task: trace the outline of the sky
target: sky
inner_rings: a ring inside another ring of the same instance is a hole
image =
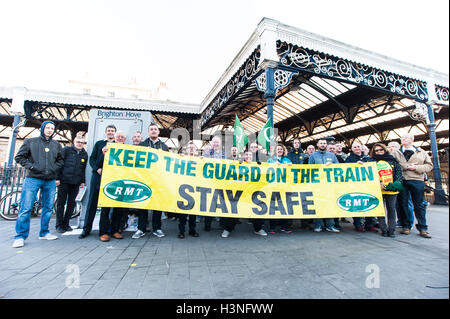
[[[0,53],[0,86],[23,86],[27,88],[61,92],[68,91],[68,80],[80,80],[87,74],[96,81],[111,84],[128,82],[134,78],[142,86],[154,89],[158,82],[167,82],[171,101],[200,104],[215,84],[264,17],[383,55],[449,74],[449,0],[376,0],[307,1],[229,0],[225,1],[203,0],[179,1],[175,0],[153,1],[134,0],[118,1],[77,0],[51,1],[0,0],[0,38],[2,46]]]

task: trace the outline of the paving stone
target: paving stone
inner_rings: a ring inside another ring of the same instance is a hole
[[[175,237],[178,233],[177,224],[163,219],[163,227],[166,237],[158,238],[150,234],[137,240],[131,238],[132,232],[126,232],[123,240],[115,240],[105,243],[99,241],[97,232],[82,240],[74,236],[62,236],[54,242],[37,240],[39,219],[32,219],[32,232],[21,250],[11,248],[14,234],[14,224],[0,219],[0,294],[6,298],[144,298],[148,299],[175,298],[189,299],[230,298],[271,299],[283,298],[384,299],[449,299],[448,287],[449,279],[449,255],[448,208],[433,206],[428,210],[427,218],[433,239],[423,239],[414,229],[409,236],[398,235],[395,239],[385,238],[377,234],[355,232],[352,224],[343,224],[343,232],[339,234],[313,232],[296,228],[292,234],[277,233],[273,236],[264,237],[254,236],[252,226],[243,221],[238,225],[230,238],[222,238],[217,222],[213,222],[213,230],[208,233],[203,232],[202,225],[198,227],[200,238],[186,237],[183,241]],[[69,265],[76,265],[80,272],[80,288],[66,288],[66,280],[71,273],[65,271]],[[369,265],[379,266],[380,288],[370,288],[366,286],[367,277],[372,274],[366,271]],[[54,217],[51,222],[54,228]]]

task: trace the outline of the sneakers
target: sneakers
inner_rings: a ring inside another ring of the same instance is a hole
[[[336,233],[340,233],[340,230],[337,229],[333,226],[334,227],[330,227],[326,228],[326,231]]]
[[[54,240],[58,239],[58,237],[54,235],[50,234],[52,233],[48,233],[44,236],[39,236],[39,239],[42,240]]]
[[[24,239],[22,238],[18,238],[17,240],[16,238],[12,245],[13,248],[19,248],[24,246]]]
[[[177,237],[181,239],[184,239],[185,237],[184,233],[180,232]]]
[[[319,226],[320,227],[315,227],[313,231],[316,232],[321,232],[322,230],[323,229]]]
[[[159,229],[155,231],[154,230],[153,234],[158,237],[160,238],[165,236],[165,234]]]
[[[269,234],[274,235],[275,234],[275,230],[271,230],[273,229],[269,230]]]
[[[426,231],[420,231],[420,234],[419,235],[425,238],[431,238],[431,235]]]
[[[145,234],[143,231],[139,230],[135,232],[132,236],[133,239],[137,239],[142,237],[146,235]]]
[[[289,228],[285,228],[283,229],[282,227],[281,232],[288,233],[288,234],[292,233],[292,230]]]
[[[221,236],[221,237],[226,238],[228,238],[230,234],[231,233],[226,230],[224,230]]]
[[[363,226],[359,226],[361,227],[355,227],[355,230],[358,232],[364,232],[365,231]]]
[[[387,236],[391,238],[395,238],[395,236],[394,232],[387,232]]]
[[[262,229],[261,229],[257,232],[255,231],[254,233],[261,236],[267,236],[268,234]]]

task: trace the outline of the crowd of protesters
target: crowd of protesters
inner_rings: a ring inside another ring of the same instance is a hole
[[[233,146],[227,156],[223,149],[220,136],[215,136],[200,152],[192,141],[187,144],[183,151],[183,155],[259,163],[265,161],[279,165],[357,163],[364,166],[367,162],[387,163],[392,172],[392,182],[387,184],[380,182],[387,217],[352,217],[355,231],[379,233],[385,237],[395,237],[395,229],[400,228],[400,234],[409,235],[416,216],[416,227],[420,236],[431,239],[426,220],[426,202],[424,198],[424,180],[426,173],[432,171],[432,161],[425,151],[413,145],[414,136],[406,133],[401,139],[401,145],[395,142],[387,144],[375,143],[370,150],[356,141],[350,146],[349,154],[343,152],[343,145],[328,139],[319,139],[315,145],[308,145],[304,152],[299,139],[295,139],[289,152],[284,144],[277,144],[269,155],[256,143],[250,143],[247,149],[240,153],[237,147]],[[55,124],[51,121],[42,122],[40,137],[26,139],[15,157],[15,161],[27,169],[28,174],[24,181],[19,212],[15,228],[16,233],[13,248],[22,247],[29,235],[30,227],[30,216],[37,193],[41,190],[42,208],[39,240],[54,240],[58,237],[50,233],[49,223],[53,210],[53,203],[57,186],[58,194],[56,217],[56,231],[60,233],[73,230],[68,223],[75,205],[75,198],[79,189],[85,186],[85,172],[88,162],[92,170],[87,207],[80,239],[86,238],[91,233],[97,210],[104,156],[108,142],[124,143],[126,139],[125,133],[116,129],[112,124],[106,127],[105,138],[96,142],[89,157],[84,148],[85,141],[83,136],[76,136],[73,145],[63,148],[53,139]],[[140,209],[116,208],[102,207],[99,224],[99,239],[105,243],[112,238],[122,239],[128,215],[132,214],[138,217],[137,231],[132,235],[133,239],[141,238],[151,231],[156,237],[164,237],[161,221],[165,214],[160,211],[152,210],[151,228],[148,219],[149,211]],[[171,214],[174,220],[178,219],[178,238],[185,238],[186,222],[189,229],[188,234],[193,237],[200,237],[196,229],[200,217],[203,221],[204,225],[203,231],[209,232],[213,221],[217,220],[223,230],[221,236],[227,239],[241,221],[237,218],[221,218],[205,217],[186,214]],[[250,219],[248,224],[253,224],[254,233],[261,236],[276,235],[278,225],[281,232],[289,234],[293,231],[293,219]],[[345,218],[326,218],[310,220],[301,219],[301,228],[309,228],[315,232],[327,231],[335,233],[342,231],[341,222],[350,222]],[[143,140],[141,132],[135,132],[131,142],[136,145],[169,151],[168,147],[159,137],[160,132],[157,125],[152,123],[148,128],[148,138]],[[263,229],[268,225],[268,233]]]

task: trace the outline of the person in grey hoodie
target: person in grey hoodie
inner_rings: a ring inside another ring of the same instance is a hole
[[[319,139],[317,143],[318,151],[312,153],[309,157],[308,164],[322,164],[326,165],[333,164],[337,164],[339,163],[335,155],[335,154],[326,151],[327,145],[327,139]],[[326,231],[334,232],[339,234],[340,231],[334,227],[334,218],[326,218],[324,219],[315,219],[314,222],[315,225],[314,232],[321,232],[325,222]]]

